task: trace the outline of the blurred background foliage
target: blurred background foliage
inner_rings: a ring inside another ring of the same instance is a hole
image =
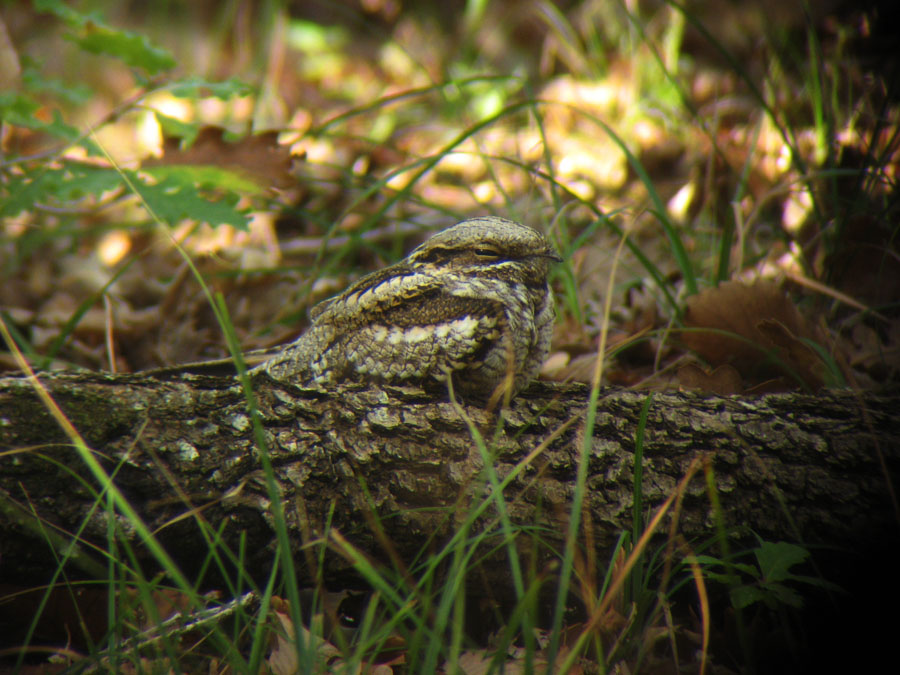
[[[588,379],[603,323],[611,331],[611,382],[630,385],[720,387],[707,377],[721,365],[720,384],[734,392],[884,381],[896,375],[898,267],[896,263],[897,60],[889,27],[898,14],[894,3],[790,2],[533,1],[405,2],[399,0],[171,2],[139,3],[36,1],[4,2],[0,34],[2,145],[0,204],[3,287],[0,302],[24,350],[41,362],[130,370],[220,356],[225,346],[214,316],[172,242],[195,255],[205,279],[227,298],[242,343],[249,348],[280,343],[303,330],[306,309],[369,269],[396,260],[432,230],[489,211],[549,231],[568,261],[554,279],[562,315],[546,377]],[[728,356],[737,342],[749,343],[755,355]],[[610,321],[604,322],[602,304],[613,293]],[[620,266],[609,286],[613,258]]]

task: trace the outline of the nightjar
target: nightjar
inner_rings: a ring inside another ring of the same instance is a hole
[[[510,386],[512,396],[526,386],[537,373],[549,349],[555,312],[547,276],[552,262],[562,261],[550,242],[539,232],[510,220],[489,216],[466,220],[435,234],[398,263],[363,277],[339,295],[316,305],[311,312],[312,323],[307,331],[270,360],[257,367],[275,379],[303,384],[324,384],[347,380],[423,384],[442,383],[452,376],[455,390],[465,395],[486,399]]]

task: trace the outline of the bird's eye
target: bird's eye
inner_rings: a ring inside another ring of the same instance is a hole
[[[447,256],[447,250],[440,248],[435,248],[430,250],[421,252],[417,257],[417,262],[428,263],[435,263]]]
[[[474,251],[475,255],[479,257],[486,258],[495,259],[499,257],[498,252],[494,250],[485,248],[475,248]]]

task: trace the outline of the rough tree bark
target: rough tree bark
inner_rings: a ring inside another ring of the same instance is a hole
[[[874,536],[897,538],[898,528],[890,485],[900,466],[900,394],[835,391],[817,395],[771,395],[756,399],[677,393],[656,394],[650,404],[644,449],[643,494],[652,507],[670,496],[694,458],[703,457],[714,472],[726,525],[748,527],[765,538],[854,548]],[[452,527],[454,516],[487,495],[481,456],[466,422],[451,403],[411,387],[344,385],[325,392],[282,385],[262,377],[254,382],[267,444],[295,546],[321,534],[332,509],[331,527],[374,558],[387,559],[386,540],[405,561],[438,542]],[[224,539],[235,548],[243,533],[246,566],[260,576],[270,567],[274,540],[268,494],[244,394],[233,378],[187,375],[166,381],[140,375],[56,374],[40,376],[43,383],[143,519],[186,571],[196,570],[207,554],[207,544],[197,531],[195,516],[224,529]],[[109,529],[104,507],[95,508],[97,484],[26,378],[10,377],[0,379],[0,577],[37,578],[56,564],[34,515],[65,534],[82,530],[82,540],[103,546]],[[497,415],[467,404],[463,411],[484,434],[501,478],[537,448],[505,493],[514,523],[543,526],[540,540],[559,545],[565,530],[585,426],[587,387],[537,383],[515,399],[498,426]],[[594,544],[602,554],[630,524],[635,436],[645,392],[603,390],[589,452],[587,513]],[[714,528],[702,470],[689,486],[677,526],[684,537],[710,537]],[[327,566],[329,573],[339,573],[345,565],[338,555]],[[81,561],[102,559],[83,544]],[[496,512],[491,507],[478,524],[489,527]],[[374,513],[385,533],[381,540],[372,530]]]

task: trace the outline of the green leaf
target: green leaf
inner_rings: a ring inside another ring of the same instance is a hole
[[[173,96],[184,98],[195,98],[212,96],[223,100],[238,96],[247,96],[253,94],[253,87],[237,78],[233,77],[223,81],[211,81],[198,77],[189,77],[172,84],[168,89]]]
[[[749,575],[755,578],[759,576],[757,568],[752,564],[732,562],[728,563],[712,556],[704,555],[696,555],[695,560],[704,567],[704,572],[712,578],[719,577],[727,577],[735,579],[735,583],[740,579],[735,575],[710,572],[712,567],[725,567],[732,571],[739,571]]]
[[[735,574],[713,572],[708,569],[704,571],[704,576],[708,579],[719,582],[727,586],[734,586],[740,583],[741,580],[739,576]]]
[[[168,51],[152,44],[145,36],[125,30],[115,28],[107,24],[95,13],[85,14],[74,9],[61,0],[33,0],[34,7],[37,11],[51,13],[66,23],[74,32],[66,36],[88,52],[112,56],[135,68],[142,68],[151,75],[173,68],[176,64],[175,59]]]
[[[185,183],[176,178],[169,176],[155,184],[149,184],[141,180],[135,172],[127,171],[133,187],[156,217],[169,225],[173,225],[184,219],[191,219],[214,226],[228,224],[242,230],[247,230],[247,215],[235,208],[239,198],[237,194],[227,193],[216,201],[207,198],[201,194],[196,186]]]
[[[738,609],[743,609],[757,602],[766,600],[767,592],[761,588],[754,586],[742,585],[733,587],[729,589],[729,594],[732,606]]]
[[[81,199],[89,195],[98,196],[121,185],[121,177],[116,170],[79,164],[67,164],[61,168],[37,171],[11,179],[2,192],[3,198],[0,202],[0,217],[14,216],[23,211],[32,209],[36,203],[67,203]]]
[[[203,165],[167,165],[143,169],[143,172],[153,177],[159,182],[168,181],[186,187],[195,185],[201,188],[208,189],[214,188],[241,193],[256,194],[262,191],[261,186],[235,172],[215,166]]]
[[[809,554],[807,550],[799,546],[785,542],[769,542],[763,541],[758,548],[754,550],[759,566],[764,581],[769,583],[783,581],[792,577],[789,571],[791,567],[804,561],[808,558]]]
[[[44,76],[33,62],[23,68],[22,77],[22,82],[25,89],[30,92],[37,94],[49,94],[57,99],[73,105],[81,105],[87,103],[93,94],[93,90],[84,83],[72,82],[64,82],[60,80]],[[23,57],[23,62],[30,59]]]
[[[65,123],[59,110],[55,109],[52,112],[52,121],[45,123],[38,128],[45,132],[73,143],[79,139],[81,135],[79,131],[74,127]]]
[[[154,114],[164,134],[164,135],[182,139],[182,147],[188,147],[193,144],[199,132],[199,123],[187,123],[154,110]]]
[[[0,119],[11,125],[28,128],[32,128],[38,121],[34,116],[36,112],[40,109],[40,104],[27,96],[13,92],[0,92]]]
[[[116,57],[130,66],[143,69],[152,75],[174,67],[176,62],[172,55],[166,50],[151,44],[145,36],[128,31],[117,29],[99,22],[87,21],[82,26],[79,34],[69,36],[75,43],[88,52]]]
[[[782,583],[764,583],[760,585],[742,585],[733,587],[728,591],[733,606],[737,609],[743,609],[757,602],[762,602],[768,607],[774,609],[780,604],[798,608],[803,607],[803,598],[795,591]]]
[[[797,592],[785,585],[780,583],[768,583],[766,587],[769,597],[766,601],[766,604],[772,607],[777,603],[787,605],[796,608],[802,608],[804,604],[803,598]]]
[[[0,95],[0,119],[13,126],[17,126],[43,132],[73,142],[80,137],[78,130],[64,122],[60,112],[54,108],[52,112],[52,120],[48,122],[37,117],[37,113],[42,106],[26,95],[3,91]]]
[[[33,6],[36,11],[50,13],[71,25],[78,25],[85,20],[85,16],[76,10],[70,7],[61,0],[33,0]]]
[[[755,584],[733,585],[729,591],[733,607],[740,609],[762,600],[769,608],[775,608],[779,605],[785,605],[796,608],[802,607],[804,602],[801,595],[783,582],[791,581],[835,590],[839,590],[834,584],[815,578],[792,574],[790,568],[805,561],[809,556],[809,552],[803,547],[785,542],[766,542],[759,538],[759,546],[752,550],[758,562],[758,570],[751,566],[741,565],[741,571],[749,574],[759,580]],[[727,583],[726,575],[710,575],[710,578]]]

